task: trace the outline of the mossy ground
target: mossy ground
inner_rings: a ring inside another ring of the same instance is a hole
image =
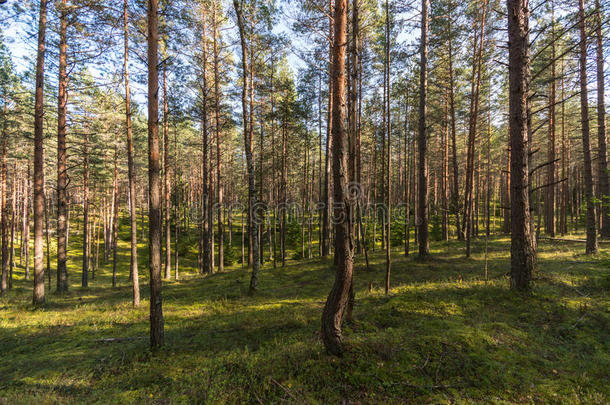
[[[289,261],[285,268],[265,264],[260,275],[260,291],[254,296],[247,295],[249,272],[236,263],[221,274],[202,277],[196,273],[196,244],[184,250],[180,268],[181,280],[164,282],[165,347],[151,355],[148,344],[148,284],[145,243],[140,246],[140,270],[143,300],[140,308],[132,309],[130,285],[127,278],[129,265],[127,233],[120,242],[119,287],[111,288],[111,263],[102,267],[88,289],[80,288],[79,236],[72,234],[69,266],[71,289],[67,295],[49,294],[47,306],[35,310],[31,305],[31,281],[24,281],[22,267],[16,267],[14,289],[0,300],[0,403],[22,404],[71,403],[169,404],[188,403],[362,403],[609,403],[610,368],[610,262],[607,247],[596,257],[583,256],[583,244],[564,242],[540,244],[539,267],[531,293],[518,293],[508,290],[509,239],[494,236],[489,243],[489,282],[484,280],[484,239],[475,241],[472,259],[465,259],[461,242],[432,242],[432,257],[426,261],[403,257],[399,248],[393,254],[391,293],[386,297],[382,288],[385,271],[383,252],[371,253],[371,271],[367,271],[361,258],[357,260],[355,274],[355,322],[344,327],[346,354],[341,358],[326,356],[319,335],[321,311],[334,277],[331,259]]]

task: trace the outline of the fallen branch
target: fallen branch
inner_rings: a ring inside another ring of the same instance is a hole
[[[544,237],[543,240],[555,241],[572,242],[582,243],[586,243],[586,240],[580,239],[573,239],[549,237]],[[598,244],[605,244],[610,243],[610,241],[606,240],[598,240]]]
[[[308,403],[305,401],[301,400],[299,401],[292,393],[292,392],[285,387],[280,383],[277,381],[272,377],[270,377],[270,381],[276,385],[280,388],[293,400],[298,403]]]
[[[113,343],[127,341],[131,341],[136,340],[145,339],[145,337],[141,336],[137,337],[129,337],[109,338],[97,339],[96,342],[103,343]]]

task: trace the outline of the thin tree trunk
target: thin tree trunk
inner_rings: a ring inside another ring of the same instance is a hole
[[[112,276],[112,286],[116,288],[117,270],[118,229],[119,211],[118,168],[118,150],[116,138],[114,140],[114,156],[113,179],[113,209],[112,230],[111,228],[112,236],[113,269]]]
[[[217,166],[217,192],[218,214],[218,236],[219,240],[218,249],[218,255],[219,259],[218,272],[224,272],[224,217],[223,194],[224,190],[222,179],[222,158],[220,132],[220,96],[219,83],[220,79],[219,74],[219,60],[218,37],[216,7],[216,1],[214,0],[213,7],[213,29],[214,63],[214,87],[215,123]]]
[[[552,13],[551,40],[551,56],[552,60],[551,67],[551,80],[549,92],[549,123],[548,121],[549,133],[547,159],[548,164],[547,169],[547,176],[546,183],[549,185],[544,194],[545,200],[545,232],[551,237],[555,237],[556,228],[555,221],[555,208],[556,204],[555,197],[556,186],[555,173],[556,163],[555,165],[556,147],[556,110],[555,106],[556,98],[556,90],[555,35],[555,27],[554,4],[551,0]]]
[[[202,106],[202,161],[201,165],[202,175],[202,204],[201,211],[202,215],[200,227],[202,250],[202,265],[201,272],[206,274],[211,272],[211,248],[209,226],[209,218],[210,214],[209,209],[210,188],[209,177],[209,137],[208,132],[209,128],[208,119],[208,98],[207,69],[207,35],[206,26],[207,22],[206,7],[202,5],[202,30],[203,34],[202,55]]]
[[[322,256],[328,256],[330,252],[330,234],[331,198],[331,168],[332,140],[331,136],[333,123],[331,118],[333,107],[333,98],[332,94],[333,88],[332,82],[333,72],[333,20],[332,16],[333,12],[333,0],[329,0],[329,82],[327,132],[327,136],[325,162],[324,202],[324,208],[322,220]]]
[[[150,280],[150,343],[153,350],[164,345],[164,328],[162,308],[161,277],[161,191],[158,126],[158,44],[159,39],[158,26],[158,0],[148,0],[147,18],[148,28],[148,148],[149,194],[149,258]]]
[[[6,199],[8,194],[7,183],[7,149],[8,135],[7,131],[8,123],[8,105],[6,95],[4,96],[3,121],[1,139],[0,176],[0,192],[2,193],[0,197],[0,215],[1,248],[2,258],[1,263],[2,267],[0,295],[4,295],[8,287],[9,259],[8,228],[8,207]]]
[[[131,246],[130,263],[130,277],[132,281],[133,293],[133,298],[132,303],[134,307],[138,307],[140,302],[139,275],[138,270],[137,230],[136,191],[136,179],[134,157],[133,137],[132,132],[130,83],[129,66],[129,45],[128,40],[129,36],[128,23],[128,0],[124,0],[124,69],[125,91],[125,108],[127,136],[128,177],[129,186],[130,222],[130,242]]]
[[[239,32],[240,36],[242,67],[242,77],[243,81],[242,94],[242,108],[244,132],[246,161],[247,166],[248,188],[249,210],[248,214],[249,238],[252,244],[251,250],[253,255],[252,266],[252,273],[250,283],[250,294],[255,293],[258,288],[258,274],[260,265],[256,225],[253,217],[256,209],[256,195],[254,165],[252,148],[253,128],[248,123],[248,108],[247,104],[248,91],[253,91],[248,85],[248,75],[250,67],[248,65],[246,35],[243,17],[243,4],[238,0],[233,0],[234,6],[236,12]]]
[[[420,50],[421,54],[420,65],[420,90],[418,146],[419,159],[418,164],[419,185],[418,196],[418,214],[416,220],[418,226],[419,248],[419,257],[425,257],[429,255],[428,226],[428,169],[426,164],[427,146],[427,87],[428,73],[427,69],[428,49],[428,0],[422,0],[421,27],[421,39]]]
[[[88,129],[85,125],[84,131],[83,148],[83,223],[82,268],[81,287],[88,287],[89,255],[89,144]]]
[[[164,158],[163,168],[164,178],[164,202],[165,230],[164,234],[165,238],[165,271],[164,278],[169,281],[171,274],[171,186],[169,173],[170,169],[169,138],[168,102],[167,83],[167,71],[165,67],[163,69],[163,136]]]
[[[66,73],[67,59],[67,0],[62,0],[60,7],[60,21],[59,68],[58,113],[57,152],[57,173],[58,177],[57,184],[57,283],[57,291],[64,292],[68,290],[67,261],[67,217],[68,213],[67,180],[67,156],[66,139],[67,123],[66,119],[67,115],[67,71]]]
[[[387,90],[386,105],[385,109],[387,114],[385,131],[387,134],[387,161],[386,165],[387,169],[386,177],[387,209],[386,252],[386,265],[385,292],[388,296],[390,287],[391,265],[391,223],[392,219],[391,200],[391,116],[391,81],[390,58],[390,44],[391,38],[390,23],[389,0],[386,0],[385,8],[386,14],[385,64],[385,69]]]
[[[30,214],[31,205],[30,207],[30,189],[32,185],[31,178],[30,165],[28,161],[27,172],[27,177],[25,181],[24,193],[23,212],[24,223],[23,226],[23,247],[25,255],[24,262],[25,260],[25,279],[28,280],[30,279]]]
[[[603,39],[602,32],[602,11],[600,1],[596,0],[596,50],[597,78],[597,110],[598,132],[598,154],[599,198],[602,202],[601,207],[601,223],[601,238],[610,238],[610,186],[607,157],[606,120],[605,107],[606,109],[605,98],[604,61]]]
[[[592,254],[597,253],[598,249],[596,220],[594,196],[590,140],[590,131],[587,80],[587,39],[584,0],[579,0],[579,15],[578,13],[580,32],[580,55],[579,59],[580,79],[581,126],[582,130],[584,177],[585,188],[584,188],[587,211],[586,214],[586,254]]]

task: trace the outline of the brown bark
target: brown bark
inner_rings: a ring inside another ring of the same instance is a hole
[[[595,206],[594,198],[590,138],[590,131],[587,80],[587,39],[584,0],[579,0],[579,13],[578,13],[580,33],[580,54],[579,58],[580,82],[581,125],[582,132],[584,177],[585,188],[584,189],[584,195],[587,210],[586,215],[586,253],[591,254],[596,253],[598,249]]]
[[[158,121],[158,43],[159,39],[158,24],[158,0],[148,0],[147,18],[148,26],[148,155],[149,193],[149,259],[150,281],[150,343],[153,350],[164,345],[164,328],[162,307],[161,276],[161,190]]]
[[[555,198],[556,184],[555,186],[556,177],[555,173],[556,165],[555,161],[556,151],[556,110],[555,106],[556,98],[556,90],[555,35],[555,29],[554,6],[552,3],[551,50],[552,59],[551,68],[551,80],[549,92],[549,131],[547,161],[549,164],[547,167],[547,175],[546,184],[550,184],[544,193],[545,203],[545,232],[553,238],[556,232],[555,215],[555,209],[556,203]]]
[[[597,109],[598,131],[598,154],[599,198],[602,202],[601,207],[601,238],[610,238],[610,185],[608,168],[606,128],[605,99],[604,60],[602,26],[602,13],[600,1],[596,0],[596,50],[597,84]]]
[[[252,244],[252,273],[250,283],[250,293],[255,293],[258,288],[258,274],[260,265],[257,235],[257,228],[253,217],[255,213],[256,203],[256,195],[254,167],[252,146],[253,130],[252,126],[248,124],[248,104],[247,102],[249,91],[253,91],[248,84],[249,79],[248,76],[249,70],[247,54],[248,49],[246,39],[246,35],[243,16],[243,3],[239,0],[233,0],[234,7],[236,12],[239,32],[240,36],[242,67],[242,111],[246,159],[248,183],[248,192],[249,208],[248,213],[249,239]]]
[[[125,91],[125,108],[127,136],[128,177],[130,212],[130,242],[131,246],[130,263],[130,277],[132,281],[133,295],[132,303],[134,307],[139,306],[140,300],[140,296],[138,266],[137,233],[136,186],[133,140],[132,130],[131,109],[130,80],[128,61],[129,61],[129,50],[128,37],[129,33],[128,26],[128,1],[124,0],[124,69]]]
[[[219,60],[218,37],[216,7],[216,1],[214,1],[213,8],[213,36],[214,58],[214,99],[216,147],[217,163],[217,192],[218,214],[218,239],[219,237],[218,254],[219,259],[218,272],[224,272],[224,216],[223,195],[224,189],[222,179],[222,158],[220,132],[220,96],[219,83],[220,79],[219,74]]]
[[[386,265],[385,292],[388,296],[390,287],[391,265],[391,223],[392,219],[391,200],[391,115],[391,86],[390,53],[390,44],[391,38],[390,23],[389,0],[386,0],[385,9],[386,14],[385,51],[385,66],[386,84],[387,88],[386,93],[386,104],[385,108],[387,116],[385,119],[386,123],[384,130],[387,134],[387,148],[386,165],[387,169],[386,178],[386,191],[387,195],[386,206],[387,213],[386,248]]]
[[[206,25],[207,21],[206,8],[202,5],[202,30],[203,34],[202,55],[202,109],[201,113],[202,117],[202,160],[201,164],[202,178],[202,189],[201,214],[202,214],[200,227],[202,251],[202,262],[201,273],[211,273],[211,250],[209,226],[209,196],[210,192],[209,173],[209,136],[208,132],[209,128],[208,119],[208,98],[207,69],[207,38]]]
[[[327,127],[327,137],[325,159],[325,163],[324,196],[323,200],[324,206],[322,216],[322,256],[327,256],[330,252],[330,232],[331,202],[331,168],[332,140],[331,136],[333,123],[331,118],[333,106],[333,98],[332,94],[333,88],[332,84],[333,70],[333,33],[334,29],[333,24],[333,8],[334,0],[329,0],[329,78],[328,112]]]
[[[23,211],[23,216],[24,220],[23,225],[23,247],[25,255],[24,261],[25,271],[25,279],[30,280],[30,209],[31,211],[30,200],[31,176],[30,165],[28,161],[27,172],[27,177],[24,182]]]
[[[119,202],[118,177],[118,150],[116,138],[114,140],[114,151],[113,174],[113,198],[112,203],[113,207],[112,210],[113,214],[112,221],[112,247],[113,259],[112,286],[116,288],[117,274],[117,263],[118,235]]]
[[[3,119],[1,139],[0,176],[0,192],[2,193],[0,197],[0,210],[1,216],[0,221],[1,243],[1,255],[2,253],[1,265],[2,269],[0,294],[4,295],[8,287],[9,259],[8,228],[9,225],[8,220],[8,205],[6,200],[8,192],[7,183],[7,139],[8,135],[7,131],[8,123],[8,107],[6,95],[4,95]]]
[[[509,58],[509,116],[511,151],[511,288],[522,290],[528,289],[536,263],[536,258],[530,224],[529,196],[528,149],[527,101],[528,97],[530,74],[529,41],[529,13],[528,0],[507,0],[508,12]]]
[[[81,283],[82,287],[88,287],[89,255],[89,144],[88,129],[85,125],[83,136],[83,223],[82,268],[82,272]]]
[[[169,122],[168,117],[169,113],[168,106],[167,81],[167,71],[165,67],[163,69],[163,135],[164,161],[163,165],[164,181],[164,194],[163,198],[164,204],[164,217],[165,229],[164,233],[165,239],[165,271],[164,278],[169,281],[171,274],[171,193],[170,170],[169,137]]]
[[[67,149],[66,145],[67,123],[67,74],[66,70],[67,66],[67,0],[62,0],[59,11],[60,13],[60,22],[59,71],[58,108],[57,155],[57,238],[57,291],[64,292],[68,290],[67,261],[67,217],[68,213],[67,180]]]
[[[353,274],[353,245],[351,236],[349,220],[350,216],[349,210],[348,175],[348,162],[346,150],[345,103],[344,89],[345,85],[345,63],[347,4],[347,0],[336,0],[334,11],[333,66],[332,82],[333,86],[332,133],[333,178],[334,184],[335,251],[338,264],[336,268],[335,281],[325,305],[322,317],[322,339],[328,353],[339,356],[343,353],[341,328],[345,306],[347,302]]]
[[[473,60],[471,86],[471,98],[469,118],[466,176],[465,189],[465,201],[463,223],[463,229],[466,239],[466,257],[470,257],[471,249],[471,240],[474,227],[473,223],[474,217],[473,212],[476,198],[473,199],[473,193],[474,189],[479,190],[475,181],[475,149],[479,108],[479,102],[483,48],[484,42],[487,1],[484,0],[482,6],[483,8],[481,17],[479,38],[478,45],[477,41],[476,28],[473,44]]]
[[[448,18],[447,35],[448,33],[448,58],[449,80],[448,92],[449,100],[449,107],[451,119],[451,124],[452,174],[452,181],[451,200],[452,210],[455,216],[456,226],[456,231],[458,238],[461,238],[462,232],[460,217],[459,173],[457,154],[456,115],[455,106],[453,58],[453,44],[452,15],[450,11]],[[451,2],[449,9],[453,9]]]
[[[422,0],[421,24],[420,63],[420,93],[419,116],[418,141],[418,150],[419,156],[418,165],[418,214],[416,220],[416,224],[418,229],[419,245],[419,257],[429,256],[428,226],[428,169],[426,164],[427,146],[427,87],[428,73],[427,69],[428,49],[428,0]]]

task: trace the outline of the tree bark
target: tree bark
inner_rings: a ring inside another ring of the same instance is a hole
[[[597,253],[598,248],[597,235],[595,205],[594,198],[590,138],[590,131],[587,80],[587,39],[584,0],[579,0],[579,13],[578,13],[580,33],[580,55],[579,59],[580,81],[581,126],[582,130],[584,180],[585,185],[584,194],[587,209],[586,216],[586,254],[592,254]]]
[[[162,307],[161,274],[161,192],[158,123],[158,43],[159,39],[158,24],[158,0],[148,0],[147,18],[148,26],[148,49],[147,53],[148,67],[148,157],[149,191],[149,259],[150,281],[150,345],[153,350],[162,346],[164,342],[164,327]]]
[[[167,71],[165,67],[163,69],[163,135],[164,161],[163,165],[164,181],[164,216],[165,230],[164,234],[165,238],[165,271],[164,278],[169,281],[171,274],[171,187],[170,176],[169,129],[169,122],[168,117],[169,113],[168,109],[167,78]]]
[[[0,294],[4,295],[8,287],[9,259],[8,226],[9,226],[8,219],[9,214],[7,200],[8,191],[7,180],[7,149],[8,135],[7,131],[8,123],[8,105],[6,95],[4,95],[3,119],[1,139],[0,176],[0,192],[2,193],[0,197],[0,210],[1,216],[0,221],[1,243],[1,255],[2,253],[1,265],[2,269]]]
[[[130,241],[131,245],[130,266],[130,274],[132,282],[133,292],[133,298],[132,303],[134,307],[138,307],[140,302],[140,296],[138,266],[137,233],[136,188],[136,180],[132,129],[131,110],[130,79],[128,62],[129,60],[129,48],[128,37],[129,33],[128,26],[128,1],[124,0],[124,68],[125,90],[125,109],[127,133],[128,180],[129,184],[130,222]]]
[[[597,16],[596,27],[596,53],[597,75],[597,109],[598,131],[598,154],[599,198],[602,202],[601,206],[602,213],[601,238],[610,238],[610,186],[607,155],[606,120],[605,107],[606,109],[605,98],[604,59],[602,28],[602,11],[600,1],[596,0],[596,12]]]
[[[421,24],[420,63],[420,96],[419,115],[418,148],[419,157],[418,166],[419,187],[418,194],[418,214],[416,219],[416,223],[418,228],[419,246],[419,257],[425,257],[429,255],[428,226],[428,171],[426,162],[427,150],[427,86],[428,74],[427,70],[428,48],[428,0],[422,0]]]
[[[224,189],[222,179],[222,158],[220,132],[220,96],[219,83],[220,79],[219,74],[219,60],[218,37],[216,7],[216,1],[214,0],[213,9],[213,35],[214,57],[214,85],[215,125],[217,161],[217,192],[218,214],[218,236],[219,240],[218,249],[218,255],[219,259],[218,272],[224,272],[224,214],[223,197]]]
[[[116,287],[117,275],[117,258],[118,240],[119,200],[118,177],[118,150],[116,138],[114,140],[114,152],[113,175],[113,199],[112,203],[113,207],[112,212],[113,213],[111,234],[112,232],[112,248],[113,258],[112,287]]]
[[[57,247],[57,291],[64,292],[68,290],[67,259],[67,221],[68,209],[67,184],[68,180],[67,171],[67,149],[66,144],[67,122],[67,74],[66,70],[67,64],[67,0],[62,0],[60,7],[60,21],[59,70],[58,110],[57,159]]]
[[[333,177],[334,185],[335,252],[337,259],[335,281],[324,308],[322,316],[322,339],[328,353],[339,356],[343,353],[341,328],[344,311],[348,299],[353,273],[353,246],[349,223],[350,213],[350,206],[348,189],[348,160],[346,144],[345,113],[345,58],[347,14],[347,0],[336,0],[334,11],[333,66],[332,83],[333,87],[332,134]]]
[[[89,144],[88,129],[85,125],[83,137],[83,224],[82,265],[82,272],[81,283],[82,287],[88,287],[89,255]]]
[[[529,89],[530,71],[529,44],[529,13],[528,0],[507,0],[508,12],[509,58],[509,116],[511,152],[511,288],[522,290],[528,289],[536,263],[536,257],[530,225],[529,197],[528,148],[527,102]]]
[[[391,132],[392,128],[391,123],[391,86],[390,53],[390,44],[391,38],[390,23],[389,0],[386,0],[385,7],[386,16],[385,33],[385,66],[386,84],[387,88],[386,93],[386,104],[385,108],[387,116],[385,119],[386,127],[383,131],[387,133],[387,148],[386,165],[387,169],[386,178],[386,192],[387,196],[386,205],[387,214],[386,245],[386,265],[385,292],[388,296],[390,287],[391,267],[391,224],[392,218],[391,201]]]
[[[248,214],[249,238],[252,244],[252,272],[249,289],[251,294],[255,293],[258,288],[258,274],[260,265],[256,223],[254,216],[257,204],[256,197],[255,178],[252,145],[253,129],[248,123],[248,105],[247,100],[250,89],[248,84],[249,78],[249,70],[247,54],[248,50],[246,39],[246,35],[243,17],[243,4],[241,0],[233,0],[234,7],[235,9],[240,37],[242,65],[242,111],[248,183],[248,191],[249,207]]]
[[[206,8],[202,5],[202,42],[203,40],[202,49],[202,109],[201,113],[202,125],[202,161],[201,165],[202,177],[202,199],[201,214],[202,214],[200,227],[202,250],[202,264],[201,273],[211,273],[211,248],[208,216],[210,216],[209,207],[210,182],[209,181],[209,136],[208,132],[209,128],[208,119],[208,96],[207,67],[207,34],[206,27],[207,21]]]
[[[549,164],[547,167],[547,177],[546,181],[549,185],[544,195],[545,199],[545,232],[551,237],[555,237],[556,228],[555,221],[555,205],[556,207],[555,194],[556,189],[555,180],[555,172],[556,166],[555,162],[556,150],[556,110],[555,106],[556,98],[556,90],[555,35],[555,28],[554,5],[551,1],[552,10],[551,43],[551,56],[552,60],[551,67],[551,80],[549,92],[549,131],[547,161]]]

